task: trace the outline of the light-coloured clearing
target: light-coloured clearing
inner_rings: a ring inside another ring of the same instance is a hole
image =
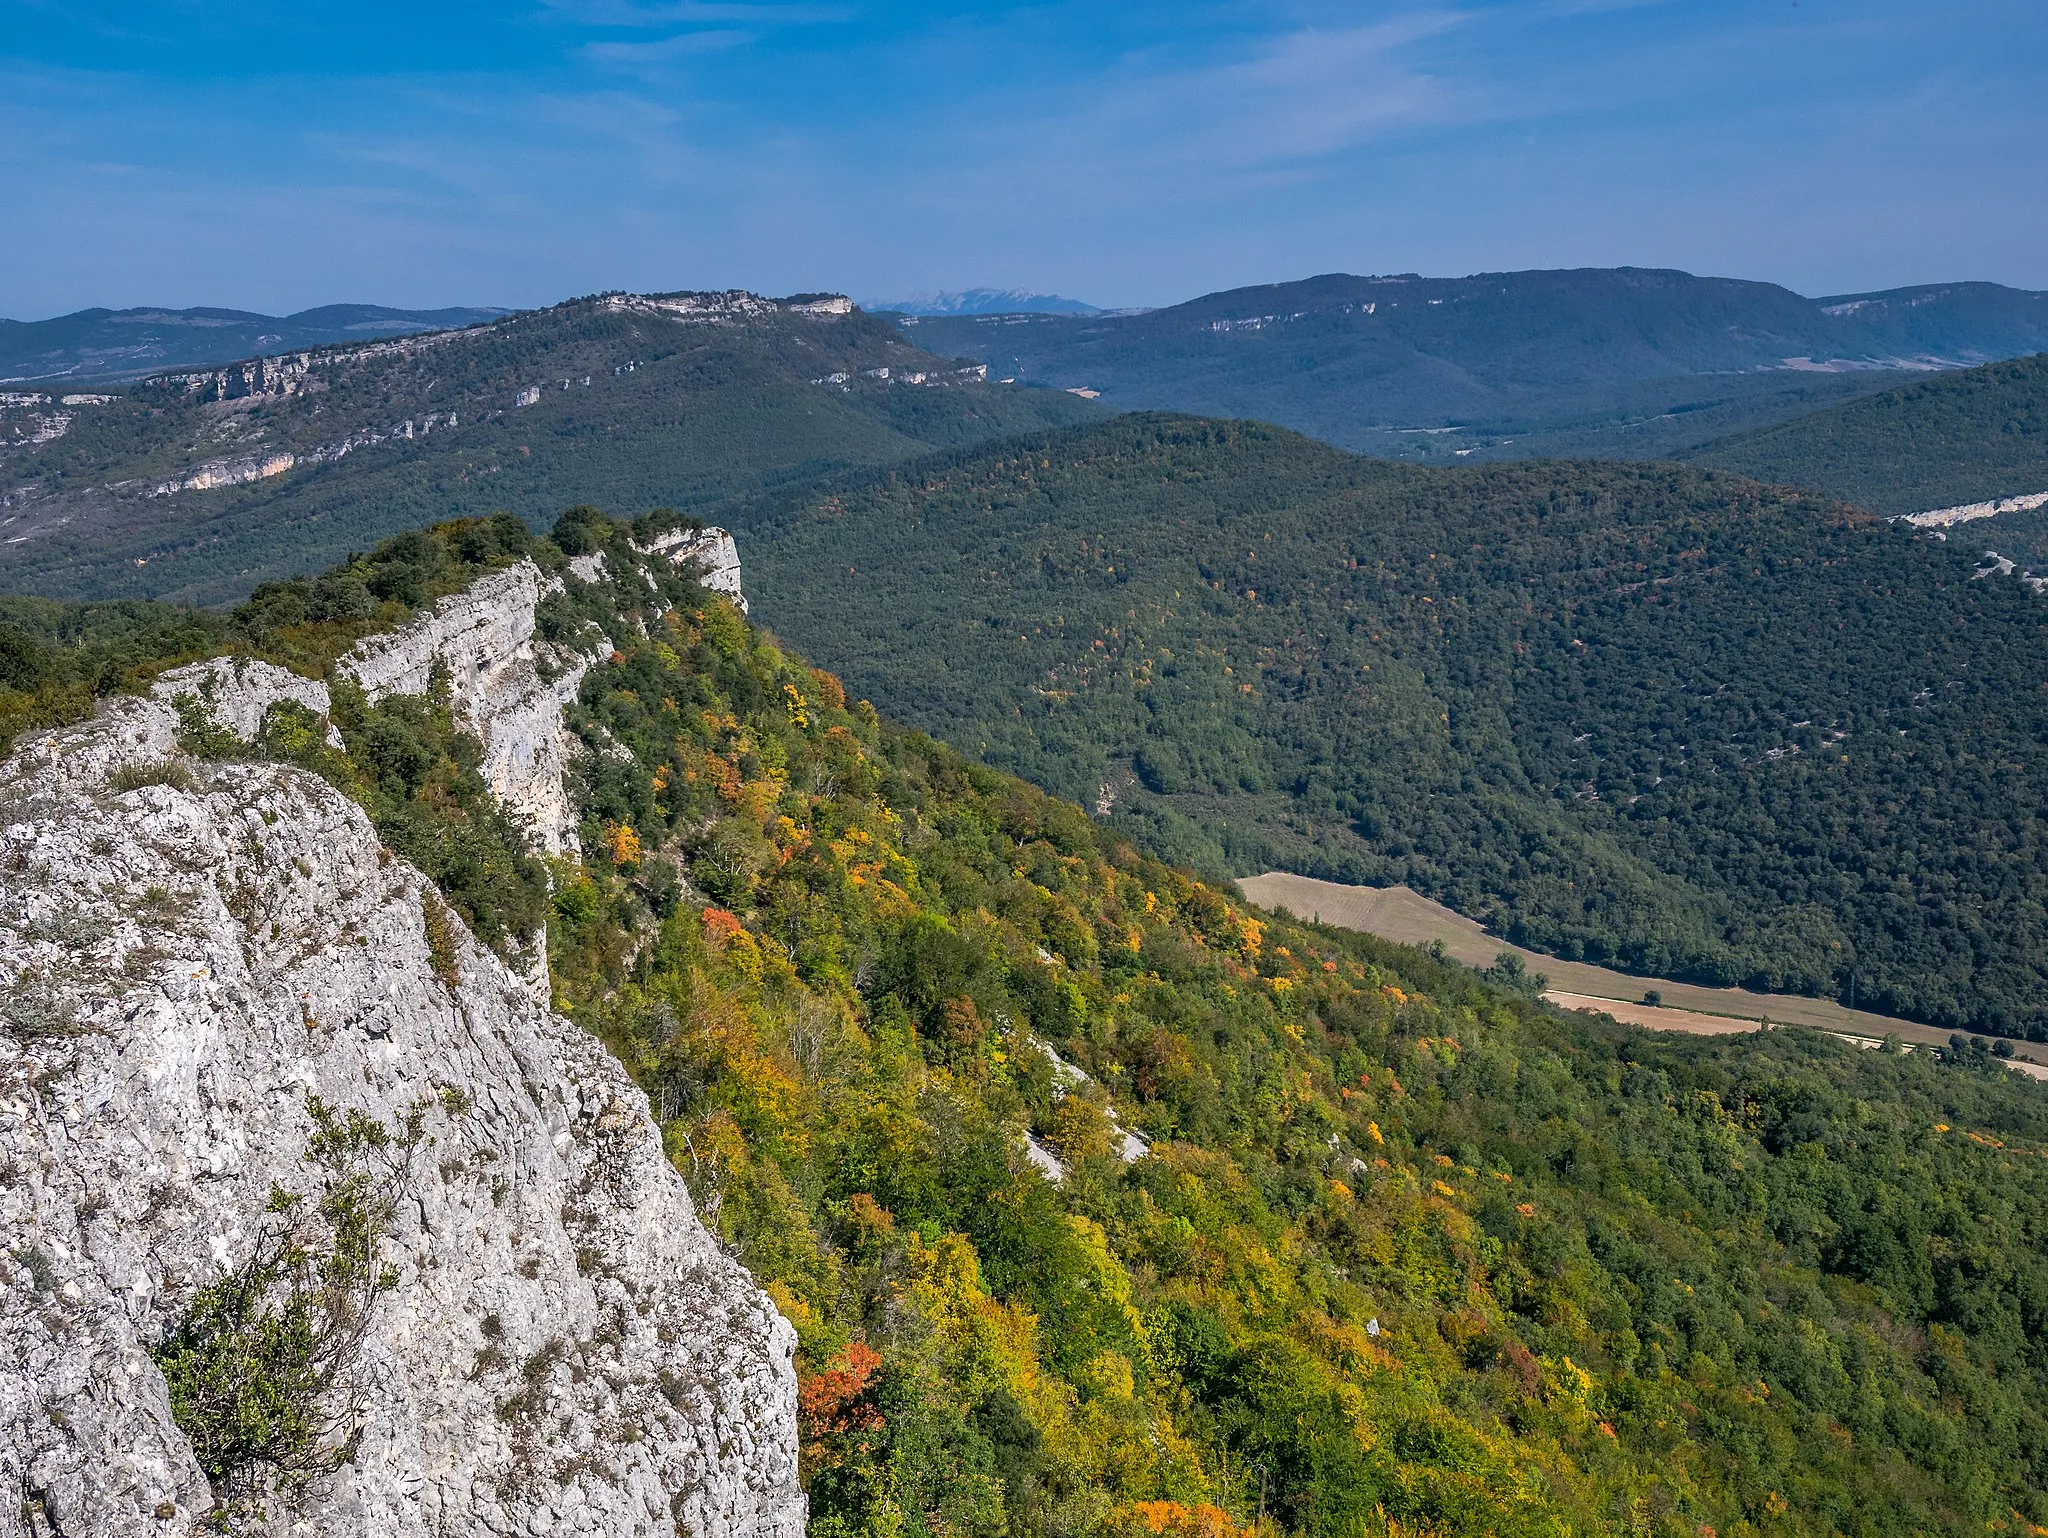
[[[1742,1034],[1764,1023],[1801,1025],[1871,1042],[1893,1034],[1908,1044],[1947,1045],[1950,1031],[1846,1007],[1830,1000],[1708,986],[1627,974],[1589,963],[1565,960],[1509,944],[1472,921],[1404,886],[1373,888],[1334,883],[1285,872],[1269,872],[1235,883],[1247,899],[1268,909],[1422,948],[1441,941],[1444,955],[1469,967],[1489,968],[1503,952],[1514,952],[1531,972],[1545,974],[1549,985],[1545,997],[1565,1008],[1597,1011],[1646,1028],[1704,1034]],[[2048,1080],[2048,1046],[2015,1041],[2013,1068]],[[1643,1002],[1646,991],[1660,994],[1656,1006]]]
[[[1678,1031],[1695,1034],[1747,1034],[1761,1026],[1759,1021],[1649,1004],[1630,1002],[1551,989],[1543,994],[1544,999],[1563,1008],[1584,1012],[1604,1013],[1623,1023],[1656,1030]]]

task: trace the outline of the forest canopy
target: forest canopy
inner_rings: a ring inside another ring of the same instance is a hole
[[[1980,578],[1965,552],[1836,503],[1715,473],[1666,465],[1538,463],[1437,471],[1363,459],[1257,424],[1135,416],[734,506],[719,515],[742,529],[756,611],[893,714],[1108,814],[1152,847],[1221,875],[1279,866],[1335,879],[1416,886],[1525,945],[1653,975],[1834,995],[1946,1027],[2048,1034],[2047,633],[2041,599],[2011,577]]]
[[[701,1212],[797,1327],[802,1470],[819,1538],[1354,1538],[1610,1532],[1666,1538],[2030,1534],[2048,1522],[2048,1384],[2038,1343],[2048,1322],[2048,1101],[1983,1052],[1865,1052],[1815,1032],[1673,1041],[1558,1012],[1517,989],[1413,951],[1264,914],[1066,803],[886,718],[681,572],[637,564],[631,527],[579,509],[546,541],[474,521],[435,528],[314,579],[276,585],[222,623],[219,649],[262,649],[312,672],[361,627],[403,619],[417,600],[518,555],[563,577],[539,618],[544,639],[598,622],[619,648],[588,669],[572,709],[581,849],[535,884],[517,831],[481,807],[474,744],[440,698],[336,705],[341,748],[279,709],[255,750],[306,764],[360,797],[399,852],[476,851],[492,894],[543,903],[557,1004],[609,1045],[640,1083]],[[535,914],[481,908],[474,861],[423,865],[478,930],[524,930]],[[118,631],[117,616],[39,612],[31,639]],[[147,677],[149,641],[130,638],[88,687]],[[508,1403],[522,1388],[519,1366],[480,1355],[471,1372]],[[596,582],[565,570],[565,546],[607,556]],[[182,656],[203,642],[172,627],[164,643]]]

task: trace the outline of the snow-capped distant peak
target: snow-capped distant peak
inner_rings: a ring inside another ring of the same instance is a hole
[[[968,290],[922,294],[899,300],[866,302],[863,309],[927,316],[1032,313],[1084,315],[1100,313],[1097,307],[1061,296],[1018,289],[973,288]]]

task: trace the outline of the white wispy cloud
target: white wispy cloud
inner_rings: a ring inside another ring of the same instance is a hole
[[[780,27],[803,26],[843,20],[853,14],[849,7],[817,4],[806,0],[778,3],[774,0],[731,0],[619,0],[541,0],[547,9],[574,25],[620,28],[654,28],[732,23]]]
[[[1110,89],[1083,122],[1124,142],[1149,142],[1154,153],[1214,165],[1248,167],[1312,157],[1353,147],[1392,127],[1438,121],[1470,111],[1474,104],[1457,82],[1438,75],[1413,56],[1417,45],[1462,27],[1470,17],[1456,11],[1423,11],[1349,29],[1302,28],[1262,41],[1240,60],[1147,74],[1139,60],[1131,78],[1109,81]]]
[[[591,42],[581,48],[582,56],[596,63],[640,69],[666,64],[743,45],[756,39],[760,34],[748,29],[726,27],[675,34],[655,41],[639,42]]]

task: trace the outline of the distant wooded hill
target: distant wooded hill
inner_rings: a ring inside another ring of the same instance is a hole
[[[996,374],[1064,388],[1091,387],[1117,408],[1160,408],[1271,421],[1364,453],[1432,462],[1565,455],[1619,458],[1662,457],[1897,384],[1902,370],[1956,368],[2048,349],[2048,295],[1971,282],[1811,300],[1772,284],[1628,268],[1486,274],[1456,279],[1335,275],[1223,292],[1143,315],[904,317],[905,333],[936,352],[983,358]]]
[[[1891,516],[2048,491],[2048,352],[1923,380],[1770,428],[1723,440],[1688,456],[1703,465],[1734,470],[1763,480],[1798,485]]]
[[[15,390],[0,399],[0,590],[86,598],[166,597],[211,604],[243,596],[259,581],[319,569],[396,532],[446,518],[508,510],[544,528],[571,504],[689,508],[745,491],[1103,415],[1069,393],[984,384],[980,366],[934,357],[834,296],[774,300],[734,294],[597,297],[460,330],[327,349],[311,355],[157,380],[102,395]]]
[[[1258,424],[1136,415],[725,509],[742,534],[756,613],[883,708],[1124,821],[1159,849],[1235,874],[1269,867],[1425,890],[1523,944],[1650,974],[1834,995],[1936,1023],[2048,1035],[2048,609],[2011,576],[1974,580],[1970,554],[1834,502],[1677,465],[1541,464],[1435,470],[1361,458]]]
[[[357,304],[335,304],[280,317],[227,309],[93,308],[36,323],[0,319],[0,386],[49,381],[69,383],[133,378],[165,369],[217,365],[250,356],[479,324],[510,313],[498,308],[460,307],[429,310],[407,310]]]

